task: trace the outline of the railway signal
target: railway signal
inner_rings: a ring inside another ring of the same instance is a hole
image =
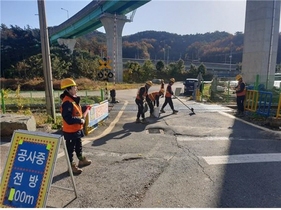
[[[110,66],[111,60],[107,59],[109,58],[104,57],[103,59],[99,60],[99,68],[100,72],[98,74],[99,79],[105,80],[108,81],[108,78],[112,78],[113,77],[113,73],[110,70],[113,68]]]

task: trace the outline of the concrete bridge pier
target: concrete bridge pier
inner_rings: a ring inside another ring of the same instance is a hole
[[[257,73],[260,77],[259,84],[263,84],[269,89],[273,87],[275,69],[277,56],[278,42],[279,31],[280,13],[280,0],[275,0],[257,1],[247,0],[246,5],[246,12],[244,38],[244,44],[242,66],[242,74],[244,79],[247,84],[254,84],[256,79]]]
[[[131,20],[127,19],[125,15],[115,15],[107,13],[104,13],[100,18],[101,21],[105,29],[107,41],[107,55],[112,62],[111,65],[113,68],[114,77],[113,82],[123,82],[123,71],[122,50],[122,31],[125,24],[125,23],[130,21]]]
[[[76,39],[67,39],[59,38],[57,41],[59,45],[65,45],[69,48],[67,49],[70,49],[71,53],[73,53],[76,42],[77,42]]]

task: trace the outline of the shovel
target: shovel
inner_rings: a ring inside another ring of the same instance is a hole
[[[194,109],[189,107],[190,106],[188,106],[181,100],[176,96],[174,97],[177,99],[185,106],[190,110],[191,110],[192,113],[189,114],[190,116],[195,114]]]

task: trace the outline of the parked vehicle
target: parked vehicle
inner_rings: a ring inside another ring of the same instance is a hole
[[[274,82],[274,87],[279,88],[281,88],[281,73],[275,73]]]
[[[188,78],[184,81],[183,85],[184,83],[184,95],[189,96],[193,95],[193,91],[194,91],[198,83],[198,79],[194,78]]]
[[[153,79],[152,82],[154,84],[161,84],[161,79]]]

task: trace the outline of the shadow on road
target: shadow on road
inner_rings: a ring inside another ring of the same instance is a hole
[[[94,141],[92,145],[93,146],[100,146],[104,144],[106,144],[107,141],[114,140],[121,140],[131,135],[131,133],[136,132],[141,132],[145,130],[147,125],[151,125],[157,122],[160,118],[151,118],[147,117],[146,119],[148,122],[147,124],[132,122],[123,123],[122,130],[117,131],[109,133],[109,134],[101,138]],[[124,113],[122,116],[123,120],[119,120],[122,122],[125,118],[126,120],[130,115],[131,114],[127,115],[127,113]],[[170,115],[167,115],[164,117],[168,116]]]
[[[220,199],[217,207],[246,208],[262,208],[281,207],[281,184],[280,180],[281,168],[281,161],[262,161],[256,160],[251,161],[252,155],[265,154],[263,155],[281,153],[281,149],[277,134],[271,133],[244,123],[236,118],[231,129],[234,131],[228,136],[232,139],[228,152],[229,157],[235,155],[247,155],[245,159],[249,158],[250,161],[233,163],[229,163],[225,165],[223,182],[221,188]]]
[[[92,145],[93,146],[100,146],[106,143],[107,141],[112,140],[120,140],[127,137],[131,135],[132,132],[140,132],[144,130],[146,126],[146,124],[140,124],[142,123],[136,124],[135,122],[131,122],[129,123],[125,123],[123,126],[123,130],[118,131],[109,133],[109,134],[101,138],[94,141]]]

